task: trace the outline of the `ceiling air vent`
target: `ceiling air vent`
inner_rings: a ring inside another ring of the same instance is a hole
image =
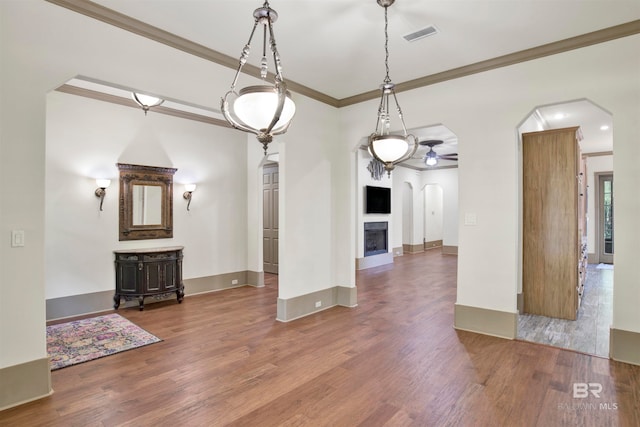
[[[412,42],[422,38],[436,34],[438,32],[437,28],[432,25],[429,26],[422,29],[409,34],[403,36],[406,41]]]

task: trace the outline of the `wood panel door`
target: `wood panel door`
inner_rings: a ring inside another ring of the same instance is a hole
[[[278,208],[279,194],[278,189],[279,181],[278,164],[270,164],[264,166],[263,171],[263,268],[264,272],[278,274],[278,223],[279,219]]]

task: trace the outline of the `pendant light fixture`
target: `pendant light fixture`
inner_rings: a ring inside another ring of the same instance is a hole
[[[384,8],[385,18],[385,58],[386,76],[380,88],[381,92],[380,104],[378,108],[377,124],[374,132],[369,137],[368,149],[372,156],[384,164],[384,167],[389,176],[395,165],[410,158],[415,152],[418,146],[415,136],[408,134],[401,109],[398,103],[395,91],[395,86],[391,81],[389,74],[389,69],[388,60],[389,56],[388,43],[388,23],[387,10],[396,0],[377,0],[377,3]],[[402,126],[403,135],[390,134],[391,123],[390,119],[391,113],[391,100],[395,103],[397,112]]]
[[[161,105],[164,101],[163,99],[156,97],[139,93],[132,92],[132,96],[133,100],[140,106],[141,106],[146,116],[150,108],[156,107]]]
[[[431,147],[429,151],[425,154],[424,161],[427,166],[433,166],[437,165],[438,161],[436,152],[434,151],[432,147]]]
[[[262,7],[255,10],[253,14],[255,22],[248,41],[244,47],[241,54],[238,67],[230,89],[221,100],[221,109],[225,118],[234,128],[247,132],[256,134],[258,141],[262,143],[265,155],[269,144],[273,139],[274,135],[282,134],[286,132],[295,113],[295,106],[282,75],[282,67],[274,35],[273,24],[278,18],[277,12],[271,8],[266,0]],[[268,72],[267,57],[267,40],[271,50],[275,67],[274,84],[245,87],[236,93],[236,86],[240,73],[250,54],[250,45],[254,34],[259,24],[263,26],[263,35],[262,58],[260,68],[260,76],[267,83]]]

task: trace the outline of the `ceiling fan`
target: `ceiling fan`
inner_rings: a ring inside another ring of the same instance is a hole
[[[434,146],[442,144],[444,142],[441,140],[426,140],[424,141],[419,141],[419,145],[424,146],[429,146],[429,151],[422,157],[413,157],[422,159],[427,166],[435,166],[438,162],[438,160],[445,160],[458,161],[458,153],[451,153],[440,155],[436,153],[433,149]]]

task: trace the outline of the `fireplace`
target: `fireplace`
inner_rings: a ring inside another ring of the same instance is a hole
[[[386,253],[388,252],[388,222],[366,222],[364,225],[364,257]]]

